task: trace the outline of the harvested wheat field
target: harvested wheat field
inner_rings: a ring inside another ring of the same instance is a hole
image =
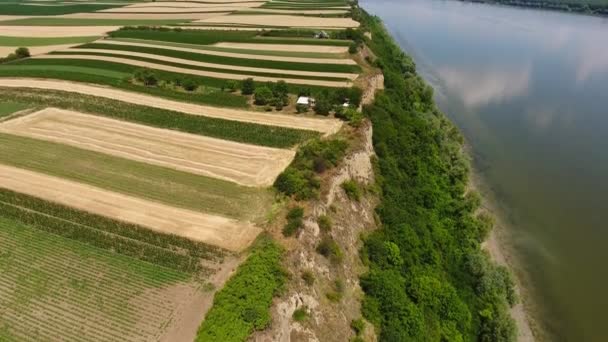
[[[128,9],[137,8],[141,9],[160,8],[178,8],[195,9],[202,8],[223,7],[227,6],[250,7],[257,7],[265,4],[265,2],[255,1],[246,2],[234,1],[212,1],[198,2],[176,1],[167,2],[166,0],[162,2],[155,2],[151,3],[149,2],[137,3],[124,7],[118,8],[119,9]],[[99,12],[106,12],[112,10],[117,10],[117,8],[102,10]]]
[[[192,13],[220,12],[225,11],[229,12],[248,9],[253,6],[229,5],[209,5],[211,6],[185,7],[187,8],[177,7],[131,7],[133,6],[114,8],[99,11],[96,13],[118,13],[145,14],[143,13],[154,14],[160,13],[169,14]]]
[[[40,38],[45,37],[71,37],[94,36],[100,36],[104,35],[108,32],[117,30],[119,26],[0,26],[0,36],[19,37],[36,37]]]
[[[78,19],[100,19],[123,20],[168,20],[177,19],[175,20],[183,19],[184,21],[191,20],[199,20],[229,14],[230,9],[225,9],[221,10],[219,9],[213,12],[189,13],[79,13],[56,16],[57,18]]]
[[[305,9],[307,8],[301,9],[284,9],[262,8],[248,8],[241,11],[237,14],[244,12],[252,12],[268,14],[307,14],[312,15],[335,14],[345,14],[349,11],[345,9]]]
[[[83,60],[104,61],[117,63],[172,72],[186,74],[223,79],[242,80],[250,77],[259,82],[276,82],[280,80],[293,84],[312,85],[331,87],[351,87],[352,83],[348,81],[329,81],[310,79],[297,79],[281,77],[253,76],[248,74],[227,73],[199,70],[172,66],[164,64],[154,63],[126,58],[104,56],[69,54],[64,55],[58,54],[42,55],[33,57],[39,59],[66,59]],[[160,60],[161,56],[156,56],[156,60]]]
[[[359,23],[349,18],[330,18],[312,17],[289,15],[226,15],[228,16],[215,17],[196,21],[196,23],[217,24],[236,24],[270,26],[299,27],[324,28],[351,28],[358,27]]]
[[[77,49],[62,50],[57,52],[73,52],[94,53],[107,55],[107,54],[120,56],[133,57],[139,57],[156,60],[162,62],[176,63],[186,65],[211,68],[222,69],[229,71],[255,72],[275,74],[286,75],[292,75],[314,77],[324,77],[339,78],[355,80],[360,74],[352,73],[326,72],[293,70],[265,68],[251,67],[211,63],[195,61],[187,59],[178,58],[160,55],[122,50],[98,49],[79,48]],[[99,56],[101,61],[106,56]]]
[[[298,117],[291,115],[274,114],[199,105],[175,101],[147,95],[83,83],[54,80],[47,80],[27,78],[0,78],[0,86],[15,88],[30,88],[58,90],[102,97],[129,103],[182,112],[188,114],[204,116],[251,123],[316,131],[329,135],[337,132],[342,126],[342,121],[335,119],[320,118]]]
[[[55,45],[39,46],[28,47],[29,52],[32,56],[44,54],[54,51],[68,49],[79,44],[63,44],[59,45]],[[20,46],[0,46],[0,56],[5,56],[9,54],[14,52]]]
[[[0,165],[0,183],[4,188],[99,215],[126,222],[143,226],[162,233],[173,234],[213,245],[233,251],[240,251],[249,245],[261,231],[250,223],[242,222],[219,216],[205,214],[173,207],[158,203],[105,190],[95,187],[59,178],[8,166]]]
[[[155,41],[150,41],[147,43],[135,41],[129,39],[119,40],[105,39],[94,42],[96,43],[129,46],[134,46],[154,48],[210,55],[236,58],[240,58],[266,60],[285,62],[308,63],[317,64],[331,64],[358,65],[354,60],[347,58],[321,58],[299,57],[276,56],[252,54],[233,52],[208,50],[203,46],[198,46],[195,48],[190,48],[182,46],[162,44],[155,44]],[[264,51],[264,46],[269,44],[252,44],[258,48],[249,50]],[[309,52],[311,51],[320,52],[314,47],[311,49],[302,49],[302,52]],[[297,49],[284,49],[290,52],[297,52]],[[233,48],[238,51],[238,47],[227,46],[224,48]],[[267,51],[278,51],[270,48]],[[222,47],[218,43],[213,46]],[[296,48],[295,44],[288,47]]]
[[[294,157],[295,151],[263,147],[238,143],[141,125],[54,108],[47,109],[0,124],[0,131],[7,133],[56,142],[125,158],[234,182],[247,186],[270,186],[276,178],[289,164]]]
[[[260,43],[240,43],[224,42],[213,44],[213,46],[228,48],[260,50],[276,51],[299,52],[309,52],[313,51],[319,53],[329,53],[342,54],[348,52],[348,47],[344,46],[329,46],[317,45],[277,44],[266,43],[261,40]]]

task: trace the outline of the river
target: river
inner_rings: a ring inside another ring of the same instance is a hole
[[[516,261],[514,267],[531,299],[535,319],[552,341],[598,342],[608,340],[608,290],[608,187],[608,19],[590,16],[444,0],[361,0],[360,5],[370,13],[380,16],[395,39],[416,60],[419,72],[433,85],[438,105],[463,132],[471,149],[475,168],[498,207],[507,232],[505,246]]]

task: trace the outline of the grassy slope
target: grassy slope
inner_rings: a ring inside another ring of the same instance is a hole
[[[191,115],[173,111],[137,105],[86,95],[74,94],[66,92],[29,89],[9,89],[0,91],[0,101],[12,99],[42,107],[54,107],[79,111],[161,128],[171,129],[194,134],[258,145],[283,148],[288,148],[318,136],[316,132],[234,121]]]
[[[47,38],[33,37],[18,37],[0,36],[0,46],[24,46],[26,47],[43,46],[65,44],[80,44],[90,42],[100,38],[95,36],[85,37],[51,37]]]
[[[10,341],[14,339],[32,341],[55,340],[87,341],[109,339],[111,334],[126,342],[137,338],[136,322],[145,312],[135,305],[124,305],[148,290],[147,305],[162,308],[162,297],[154,290],[164,287],[189,281],[190,275],[119,255],[38,230],[18,222],[0,218],[0,270],[1,278],[0,295],[3,313],[0,317],[0,341]],[[149,317],[159,321],[160,325],[167,323],[171,317],[161,310],[150,312]],[[97,317],[89,322],[95,329],[82,329],[87,317]],[[66,319],[67,315],[73,315],[72,319]]]
[[[0,100],[0,118],[10,115],[18,111],[20,111],[28,108],[31,107],[31,104],[10,101],[8,100],[4,101]]]
[[[55,143],[0,133],[0,163],[26,169],[91,185],[113,191],[155,201],[172,206],[208,213],[237,218],[254,219],[263,216],[272,199],[268,190],[243,187],[229,182],[111,156]]]

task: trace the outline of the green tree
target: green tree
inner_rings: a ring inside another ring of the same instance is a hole
[[[259,88],[255,89],[254,96],[255,104],[258,105],[265,105],[270,103],[274,98],[273,93],[268,87],[264,86]]]
[[[251,95],[254,93],[255,89],[255,83],[253,79],[254,78],[248,78],[244,80],[243,79],[241,90],[243,95]]]
[[[155,73],[150,69],[144,68],[140,68],[142,69],[137,69],[134,73],[134,78],[138,81],[142,83],[147,86],[156,86],[158,83],[158,79]]]
[[[24,47],[20,47],[15,50],[15,55],[20,59],[30,57],[30,52],[28,48]]]

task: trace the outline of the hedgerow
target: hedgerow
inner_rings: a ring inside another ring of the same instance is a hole
[[[255,244],[250,255],[226,284],[224,288],[215,295],[213,307],[209,311],[199,329],[197,334],[196,341],[203,342],[211,341],[234,342],[244,342],[254,330],[262,330],[270,324],[271,317],[269,311],[273,299],[282,289],[287,278],[286,273],[281,264],[283,249],[267,236],[262,236]]]
[[[19,101],[34,105],[55,107],[84,112],[156,127],[176,130],[184,132],[257,145],[285,148],[294,146],[307,140],[319,136],[318,132],[278,127],[192,115],[156,108],[143,106],[87,95],[73,94],[61,91],[30,89],[15,89],[7,88],[0,91],[0,99]]]

